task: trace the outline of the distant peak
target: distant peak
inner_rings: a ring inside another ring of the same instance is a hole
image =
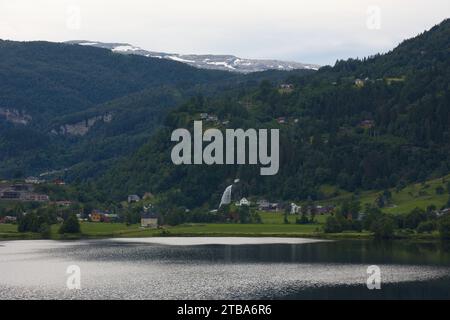
[[[301,69],[318,70],[319,65],[302,63],[289,61],[283,61],[271,59],[249,59],[241,58],[231,55],[188,54],[188,55],[160,52],[149,51],[132,45],[127,43],[107,43],[85,40],[72,40],[65,43],[87,46],[99,47],[123,54],[132,54],[144,56],[151,58],[166,59],[188,64],[195,67],[205,69],[223,70],[244,73],[248,73],[269,70],[277,70],[288,71],[296,69]]]

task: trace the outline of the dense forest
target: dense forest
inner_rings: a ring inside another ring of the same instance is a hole
[[[211,207],[217,206],[224,188],[236,178],[240,179],[243,194],[275,200],[289,200],[322,199],[321,185],[335,185],[350,191],[401,187],[411,182],[446,175],[450,169],[450,20],[446,20],[429,31],[406,41],[390,52],[359,60],[337,61],[334,67],[325,67],[308,76],[288,75],[283,83],[291,85],[287,91],[276,82],[262,81],[257,87],[243,86],[210,96],[197,95],[167,115],[163,127],[156,132],[150,142],[109,170],[93,184],[79,184],[102,201],[123,199],[126,194],[150,192],[165,195],[173,205],[191,208],[207,205]],[[219,120],[205,123],[208,127],[227,128],[280,128],[280,170],[276,176],[259,176],[259,166],[238,165],[234,166],[203,165],[176,166],[171,163],[170,152],[174,144],[170,140],[171,131],[179,127],[192,128],[193,120],[198,120],[201,113],[214,114]]]
[[[0,41],[0,178],[22,178],[50,171],[65,169],[63,178],[68,181],[80,181],[94,178],[122,157],[130,155],[147,142],[153,132],[162,122],[168,111],[178,106],[182,102],[200,92],[207,96],[240,86],[256,86],[262,78],[278,81],[290,73],[273,71],[244,75],[227,72],[198,69],[179,62],[132,55],[117,54],[105,49],[58,43]],[[292,72],[292,74],[307,74],[306,69]]]

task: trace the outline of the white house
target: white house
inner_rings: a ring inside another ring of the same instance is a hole
[[[292,214],[296,214],[300,213],[301,209],[301,206],[294,204],[296,203],[291,203],[291,209],[290,213]]]
[[[245,198],[243,198],[238,202],[236,204],[237,206],[241,206],[245,205],[246,206],[250,206],[251,202],[244,197]]]
[[[128,203],[137,202],[141,201],[140,200],[140,197],[137,195],[129,195],[128,198]]]

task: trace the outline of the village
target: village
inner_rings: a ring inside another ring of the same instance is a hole
[[[246,194],[239,191],[230,196],[223,207],[219,203],[192,209],[170,206],[170,198],[146,192],[124,196],[122,201],[105,203],[83,202],[77,199],[75,189],[61,178],[45,180],[34,177],[11,181],[0,181],[0,226],[0,238],[9,235],[1,230],[10,230],[12,236],[18,237],[17,230],[27,218],[45,216],[55,233],[72,216],[87,234],[115,236],[110,230],[117,230],[118,234],[140,235],[142,231],[146,235],[165,234],[200,234],[204,232],[216,234],[256,234],[260,232],[272,234],[277,229],[280,234],[317,235],[329,232],[333,233],[346,231],[346,236],[370,236],[369,229],[361,233],[363,225],[374,211],[384,215],[388,214],[404,226],[397,233],[407,235],[403,229],[412,230],[409,235],[436,233],[436,221],[450,214],[450,202],[448,196],[450,189],[450,176],[406,186],[400,190],[370,191],[355,195],[330,186],[322,201],[307,200],[302,202],[270,199]],[[34,232],[38,232],[41,227],[35,227]],[[336,223],[341,226],[336,230]]]
[[[152,203],[154,197],[152,193],[147,192],[140,196],[135,194],[128,195],[121,206],[127,210],[96,208],[89,209],[76,201],[65,199],[53,199],[42,191],[50,186],[58,188],[63,188],[67,186],[62,179],[56,179],[48,181],[34,177],[29,177],[24,180],[11,182],[5,181],[0,181],[0,224],[14,224],[18,222],[18,215],[26,216],[28,212],[41,207],[53,208],[57,214],[57,222],[62,223],[63,217],[69,212],[74,213],[80,223],[90,222],[91,223],[120,223],[127,222],[127,211],[134,212],[134,219],[128,223],[139,223],[140,227],[145,228],[158,228],[161,224],[161,214],[156,207]],[[232,204],[235,208],[243,207],[247,207],[253,211],[262,212],[269,214],[284,214],[297,215],[302,212],[302,206],[294,203],[290,203],[281,201],[277,202],[271,202],[265,199],[252,198],[253,202],[244,197]],[[317,205],[317,206],[307,208],[306,212],[309,214],[311,210],[320,215],[333,213],[334,207]],[[5,209],[7,205],[23,208],[13,214]],[[230,216],[230,221],[234,220]]]

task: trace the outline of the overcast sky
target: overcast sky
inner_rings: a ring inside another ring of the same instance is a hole
[[[283,0],[66,0],[0,0],[0,39],[62,41],[78,39],[108,42],[124,42],[133,44],[148,50],[181,53],[233,54],[246,58],[272,58],[322,64],[333,64],[337,58],[361,57],[389,50],[397,45],[401,40],[415,35],[450,17],[450,0],[444,0]]]

